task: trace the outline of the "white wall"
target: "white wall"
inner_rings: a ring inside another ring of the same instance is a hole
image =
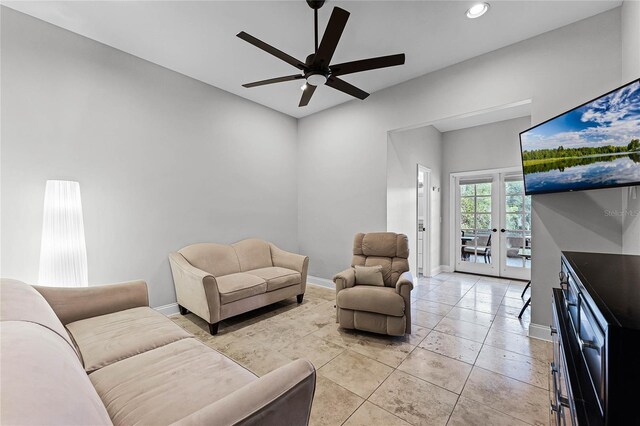
[[[443,133],[443,202],[442,241],[443,263],[447,265],[454,266],[450,256],[450,202],[450,173],[522,166],[519,147],[519,133],[530,127],[531,117],[524,117]]]
[[[626,82],[640,77],[640,1],[636,0],[632,1],[624,1],[621,9],[622,17],[622,80]],[[629,254],[640,254],[640,194],[636,187],[635,191],[629,190],[623,191],[623,202],[622,209],[624,216],[622,217],[623,223],[623,252]]]
[[[353,233],[361,231],[384,229],[386,225],[386,148],[388,131],[525,100],[532,99],[532,123],[538,123],[620,85],[621,69],[620,9],[619,8],[372,94],[365,102],[353,101],[299,120],[299,248],[316,260],[310,264],[311,274],[328,278],[349,264]],[[617,201],[613,202],[608,195],[563,194],[539,196],[533,203],[536,250],[533,273],[533,322],[546,325],[550,319],[550,288],[556,284],[560,248],[605,249],[620,249],[620,231],[608,225],[616,219],[604,218],[600,205],[620,209],[621,192],[616,189]],[[567,240],[555,240],[557,229],[565,224],[563,216],[573,214],[582,214],[582,224],[567,224]]]
[[[427,167],[431,170],[431,186],[441,187],[442,141],[442,134],[432,126],[426,126],[411,130],[390,133],[387,148],[387,230],[394,232],[403,233],[408,236],[410,251],[409,262],[413,275],[417,277],[417,197],[417,164]],[[434,269],[441,265],[440,236],[441,193],[425,187],[425,196],[429,196],[430,216],[431,222],[425,225],[431,237],[430,262],[430,268]]]
[[[1,182],[2,204],[1,268],[3,277],[14,277],[34,284],[37,280],[45,180],[59,178],[79,181],[81,186],[89,266],[90,285],[139,278],[148,280],[153,307],[176,301],[167,256],[169,252],[198,241],[230,242],[252,236],[269,239],[286,249],[297,250],[296,120],[287,116],[88,39],[3,7],[1,25],[2,47],[2,134]]]

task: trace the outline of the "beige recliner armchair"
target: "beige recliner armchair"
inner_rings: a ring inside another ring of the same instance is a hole
[[[356,234],[354,241],[352,267],[336,275],[333,280],[336,286],[336,298],[337,320],[341,327],[397,336],[411,333],[411,316],[410,293],[413,288],[413,279],[409,269],[408,258],[409,252],[407,235],[389,232]],[[355,265],[366,266],[381,266],[384,286],[356,285]]]

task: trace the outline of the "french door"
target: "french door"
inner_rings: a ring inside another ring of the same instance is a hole
[[[456,271],[521,279],[530,279],[531,257],[531,201],[529,196],[525,196],[522,175],[519,171],[506,169],[501,171],[462,173],[452,175],[453,200],[455,200],[453,214],[454,231],[452,243]]]

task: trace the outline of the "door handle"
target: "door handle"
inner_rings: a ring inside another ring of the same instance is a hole
[[[506,231],[503,227],[500,231],[503,233],[506,232]]]
[[[493,227],[492,232],[496,233],[494,232],[497,232],[497,230],[498,229],[494,228]]]

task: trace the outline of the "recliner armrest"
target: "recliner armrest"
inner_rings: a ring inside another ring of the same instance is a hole
[[[396,284],[396,289],[397,293],[403,295],[403,292],[406,292],[408,295],[414,287],[412,274],[408,271],[401,274]]]
[[[247,426],[252,425],[259,426],[302,425],[308,424],[315,389],[316,373],[312,364],[305,360],[299,359],[275,370],[235,391],[221,399],[176,422],[173,426],[202,425],[240,425]]]
[[[139,307],[149,306],[148,291],[146,282],[141,280],[107,285],[76,288],[33,286],[48,302],[63,325],[80,320]]]
[[[355,284],[355,268],[350,268],[337,274],[332,278],[336,286],[336,293],[346,288],[353,287]]]

